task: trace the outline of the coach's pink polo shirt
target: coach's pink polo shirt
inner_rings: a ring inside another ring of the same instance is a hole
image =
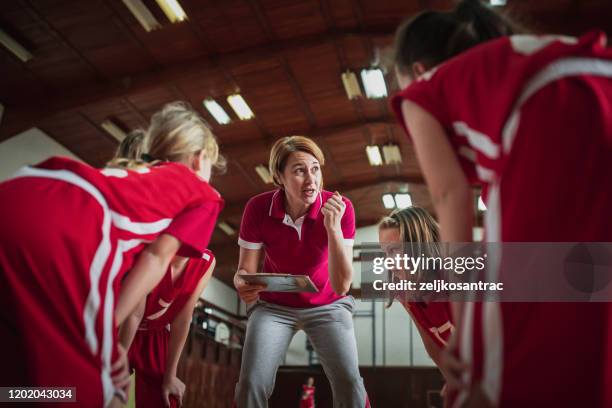
[[[265,255],[263,272],[303,275],[308,275],[319,290],[319,293],[286,293],[260,292],[260,298],[267,302],[291,307],[304,308],[329,304],[342,297],[335,293],[330,283],[328,269],[328,241],[321,207],[334,193],[326,191],[320,192],[316,200],[309,209],[308,213],[294,222],[285,210],[285,195],[283,190],[275,190],[255,196],[247,203],[242,219],[238,243],[242,247],[248,249],[263,249]],[[352,246],[355,234],[355,216],[352,204],[347,198],[341,197],[347,206],[341,222],[345,246]]]

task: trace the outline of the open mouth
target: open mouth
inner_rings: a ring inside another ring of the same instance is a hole
[[[302,191],[302,192],[305,196],[310,197],[314,196],[317,192],[317,190],[313,188],[308,188],[303,190]]]

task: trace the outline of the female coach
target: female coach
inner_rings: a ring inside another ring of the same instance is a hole
[[[291,340],[298,330],[303,329],[312,343],[331,384],[335,407],[368,407],[366,392],[358,368],[357,351],[352,319],[354,299],[346,295],[352,280],[352,245],[355,233],[355,218],[351,202],[338,194],[322,190],[322,168],[324,157],[319,147],[310,139],[298,135],[278,140],[271,149],[269,165],[278,189],[255,196],[248,202],[243,215],[239,238],[240,254],[238,270],[233,280],[240,296],[249,306],[249,316],[239,381],[236,387],[235,402],[238,408],[266,407],[273,388],[277,369],[284,357]],[[247,284],[239,277],[239,273],[256,273],[262,253],[264,257],[263,271],[267,273],[284,273],[308,275],[318,289],[319,293],[260,293],[264,286]]]

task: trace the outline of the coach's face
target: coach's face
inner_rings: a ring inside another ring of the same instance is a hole
[[[298,203],[308,206],[314,203],[320,190],[322,179],[322,175],[319,161],[312,155],[305,152],[298,151],[290,154],[280,178],[289,202],[294,203]]]

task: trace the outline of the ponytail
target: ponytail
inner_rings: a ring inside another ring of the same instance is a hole
[[[115,155],[111,161],[107,163],[107,167],[124,168],[132,169],[146,166],[146,162],[143,158],[145,148],[144,144],[145,138],[145,131],[141,129],[138,129],[131,131],[119,145],[115,154]]]
[[[499,14],[485,5],[479,0],[461,0],[453,11],[447,12],[426,11],[403,23],[397,30],[395,44],[395,62],[400,72],[411,75],[412,64],[419,62],[425,65],[428,69],[441,63],[470,48],[484,42],[500,37],[514,34],[517,30],[515,25],[507,18]]]

